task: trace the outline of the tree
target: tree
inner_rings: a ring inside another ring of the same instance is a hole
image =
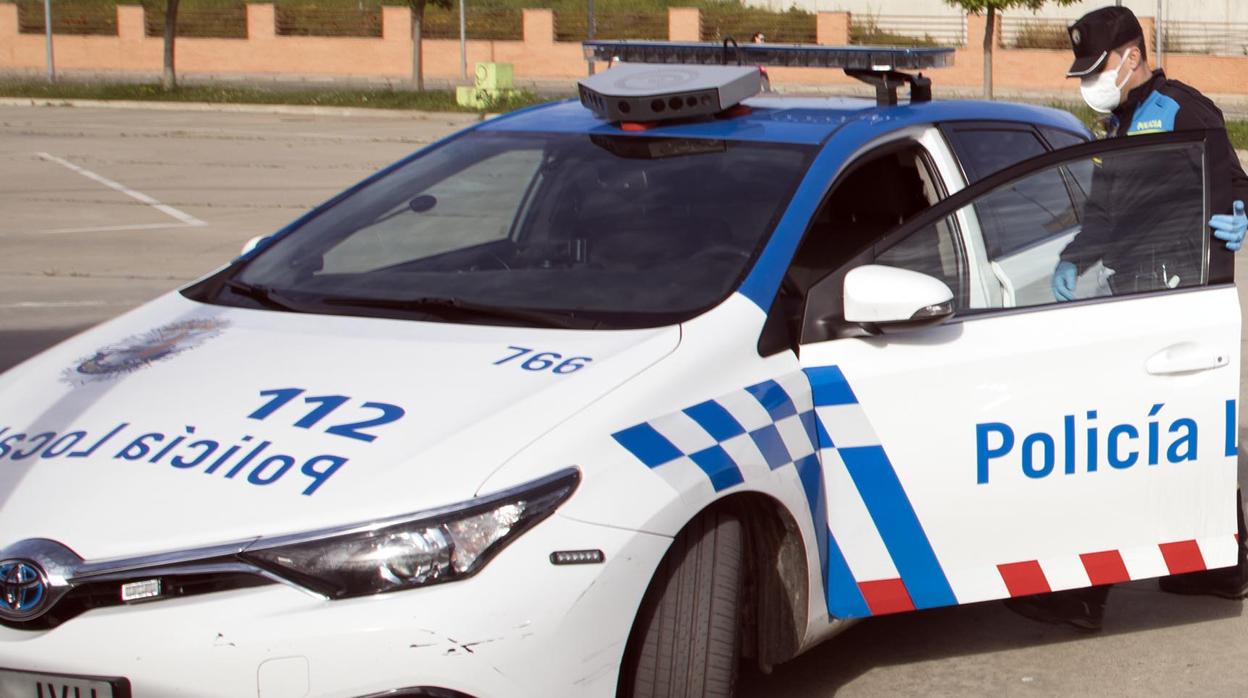
[[[176,33],[176,19],[179,0],[166,0],[166,4],[163,37],[164,42],[162,84],[162,90],[171,91],[176,87],[176,77],[174,52]]]
[[[451,9],[451,0],[409,0],[411,11],[411,32],[413,43],[411,80],[416,90],[424,90],[422,58],[422,41],[424,13],[427,4],[431,3],[435,6],[445,9]]]
[[[983,73],[984,99],[993,99],[993,79],[992,70],[993,44],[993,31],[997,12],[1013,8],[1022,8],[1037,11],[1045,4],[1046,0],[944,0],[950,5],[961,8],[967,12],[977,14],[986,11],[986,26],[983,41]],[[1079,0],[1052,0],[1055,4],[1064,6],[1073,4]]]

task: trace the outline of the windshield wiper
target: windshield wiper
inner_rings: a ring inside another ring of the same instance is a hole
[[[425,297],[413,299],[385,299],[361,297],[327,296],[319,299],[323,304],[363,308],[388,309],[429,313],[442,317],[453,316],[462,317],[469,316],[484,317],[515,321],[537,326],[565,329],[595,324],[577,317],[570,311],[517,309],[476,303],[453,297]]]
[[[273,289],[232,279],[225,282],[225,286],[235,293],[256,301],[266,307],[278,310],[294,312],[310,312],[305,308],[299,307],[288,300],[281,298]]]

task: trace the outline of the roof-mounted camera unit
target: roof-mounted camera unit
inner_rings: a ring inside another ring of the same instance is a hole
[[[877,104],[888,106],[898,104],[897,89],[907,85],[911,88],[911,103],[931,100],[931,79],[899,71],[932,69],[953,65],[954,49],[858,46],[825,46],[794,44],[738,44],[730,38],[723,42],[583,41],[586,59],[621,64],[579,82],[581,102],[601,117],[614,121],[655,121],[720,113],[761,90],[761,67],[813,67],[841,69],[850,76],[876,86]]]
[[[578,85],[581,102],[600,116],[611,121],[645,122],[715,115],[758,93],[761,88],[761,74],[756,66],[665,65],[634,63],[621,65],[583,80]]]

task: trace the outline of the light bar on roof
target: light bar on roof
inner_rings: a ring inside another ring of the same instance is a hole
[[[609,40],[583,41],[586,60],[652,63],[720,65],[744,65],[784,67],[812,67],[878,71],[901,70],[918,70],[953,66],[954,48],[918,48],[863,46],[830,46],[770,43],[760,44],[749,43],[738,45],[734,43]]]

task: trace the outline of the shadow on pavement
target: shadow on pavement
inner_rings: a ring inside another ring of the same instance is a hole
[[[775,667],[771,675],[764,675],[751,665],[743,664],[738,693],[739,698],[759,698],[782,695],[786,698],[827,698],[874,668],[1034,647],[1142,632],[1239,617],[1243,612],[1243,603],[1207,597],[1186,597],[1160,593],[1153,579],[1116,586],[1109,596],[1102,633],[1088,634],[1067,627],[1037,623],[1014,614],[998,601],[869,618],[790,662]]]
[[[5,371],[32,356],[56,344],[89,328],[93,324],[84,324],[75,326],[38,329],[0,329],[0,373]]]

